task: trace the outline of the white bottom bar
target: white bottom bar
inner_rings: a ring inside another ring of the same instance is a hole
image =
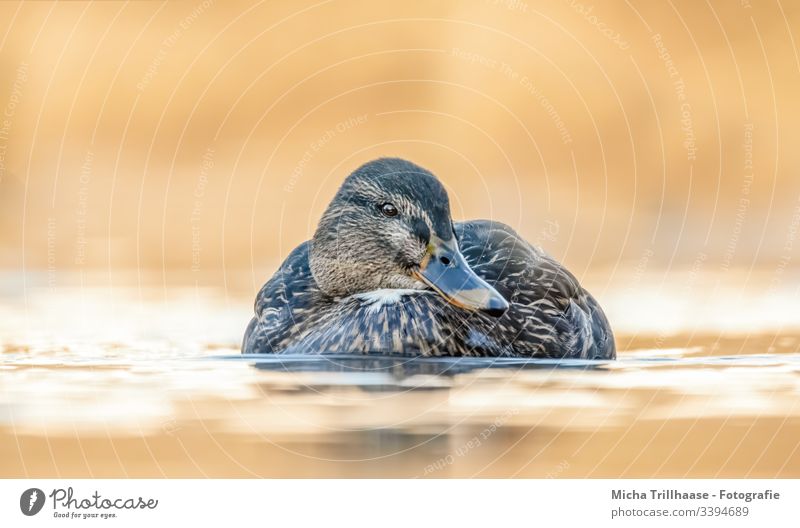
[[[0,480],[0,526],[78,526],[93,525],[113,527],[164,526],[190,522],[205,526],[240,522],[249,527],[254,520],[265,526],[345,525],[349,527],[486,526],[510,525],[539,526],[549,522],[554,525],[625,526],[669,525],[692,526],[797,526],[797,506],[800,489],[799,480],[131,480]],[[40,509],[30,517],[22,511]]]

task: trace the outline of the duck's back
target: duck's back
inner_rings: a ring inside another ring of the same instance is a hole
[[[612,359],[616,356],[614,338],[606,317],[596,301],[570,272],[548,254],[524,240],[510,227],[502,223],[484,220],[457,223],[455,227],[462,252],[474,271],[502,294],[511,304],[510,309],[488,329],[487,333],[495,339],[512,344],[515,355],[535,357],[602,359]]]
[[[309,269],[309,242],[297,247],[258,294],[255,309],[256,315],[248,326],[243,345],[244,353],[367,353],[413,355],[498,356],[592,358],[615,358],[614,340],[606,318],[596,302],[559,263],[518,236],[513,229],[500,223],[480,220],[455,224],[460,250],[474,271],[498,290],[510,303],[510,309],[500,318],[456,308],[432,291],[387,290],[355,295],[342,299],[327,297],[318,287]]]

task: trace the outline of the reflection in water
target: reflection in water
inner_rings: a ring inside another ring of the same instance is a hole
[[[364,357],[341,355],[307,356],[299,355],[277,355],[273,356],[255,355],[237,355],[218,358],[233,360],[245,360],[257,369],[284,372],[336,372],[341,373],[384,374],[399,382],[415,376],[441,376],[450,377],[484,369],[508,369],[515,370],[560,368],[565,369],[598,369],[609,362],[603,361],[565,359],[557,360],[506,358],[411,358],[368,356]]]
[[[29,299],[27,316],[19,307],[0,305],[2,341],[0,391],[0,476],[243,476],[394,476],[417,477],[478,476],[598,477],[701,476],[800,476],[800,334],[764,332],[739,336],[709,333],[620,336],[620,360],[607,362],[471,358],[405,358],[330,356],[240,356],[237,343],[247,305],[232,311],[227,303],[195,296],[166,303],[140,299],[138,304],[97,305],[96,312],[63,310],[69,300],[50,295],[44,304]]]

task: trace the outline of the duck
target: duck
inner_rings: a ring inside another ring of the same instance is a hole
[[[346,177],[320,219],[312,238],[294,249],[256,295],[253,315],[242,341],[242,354],[365,355],[416,357],[496,357],[607,360],[616,358],[615,340],[608,319],[596,300],[563,265],[540,248],[529,243],[509,226],[495,220],[452,221],[447,191],[437,177],[426,169],[401,158],[380,158],[362,165]]]

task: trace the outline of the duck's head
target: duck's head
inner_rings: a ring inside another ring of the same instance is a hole
[[[475,274],[461,254],[450,214],[448,195],[439,181],[427,170],[402,159],[379,159],[361,166],[346,179],[323,215],[311,243],[310,263],[313,275],[320,288],[328,295],[339,297],[385,288],[400,289],[432,289],[451,303],[465,309],[479,311],[495,316],[501,316],[508,308],[508,302],[490,285]]]

